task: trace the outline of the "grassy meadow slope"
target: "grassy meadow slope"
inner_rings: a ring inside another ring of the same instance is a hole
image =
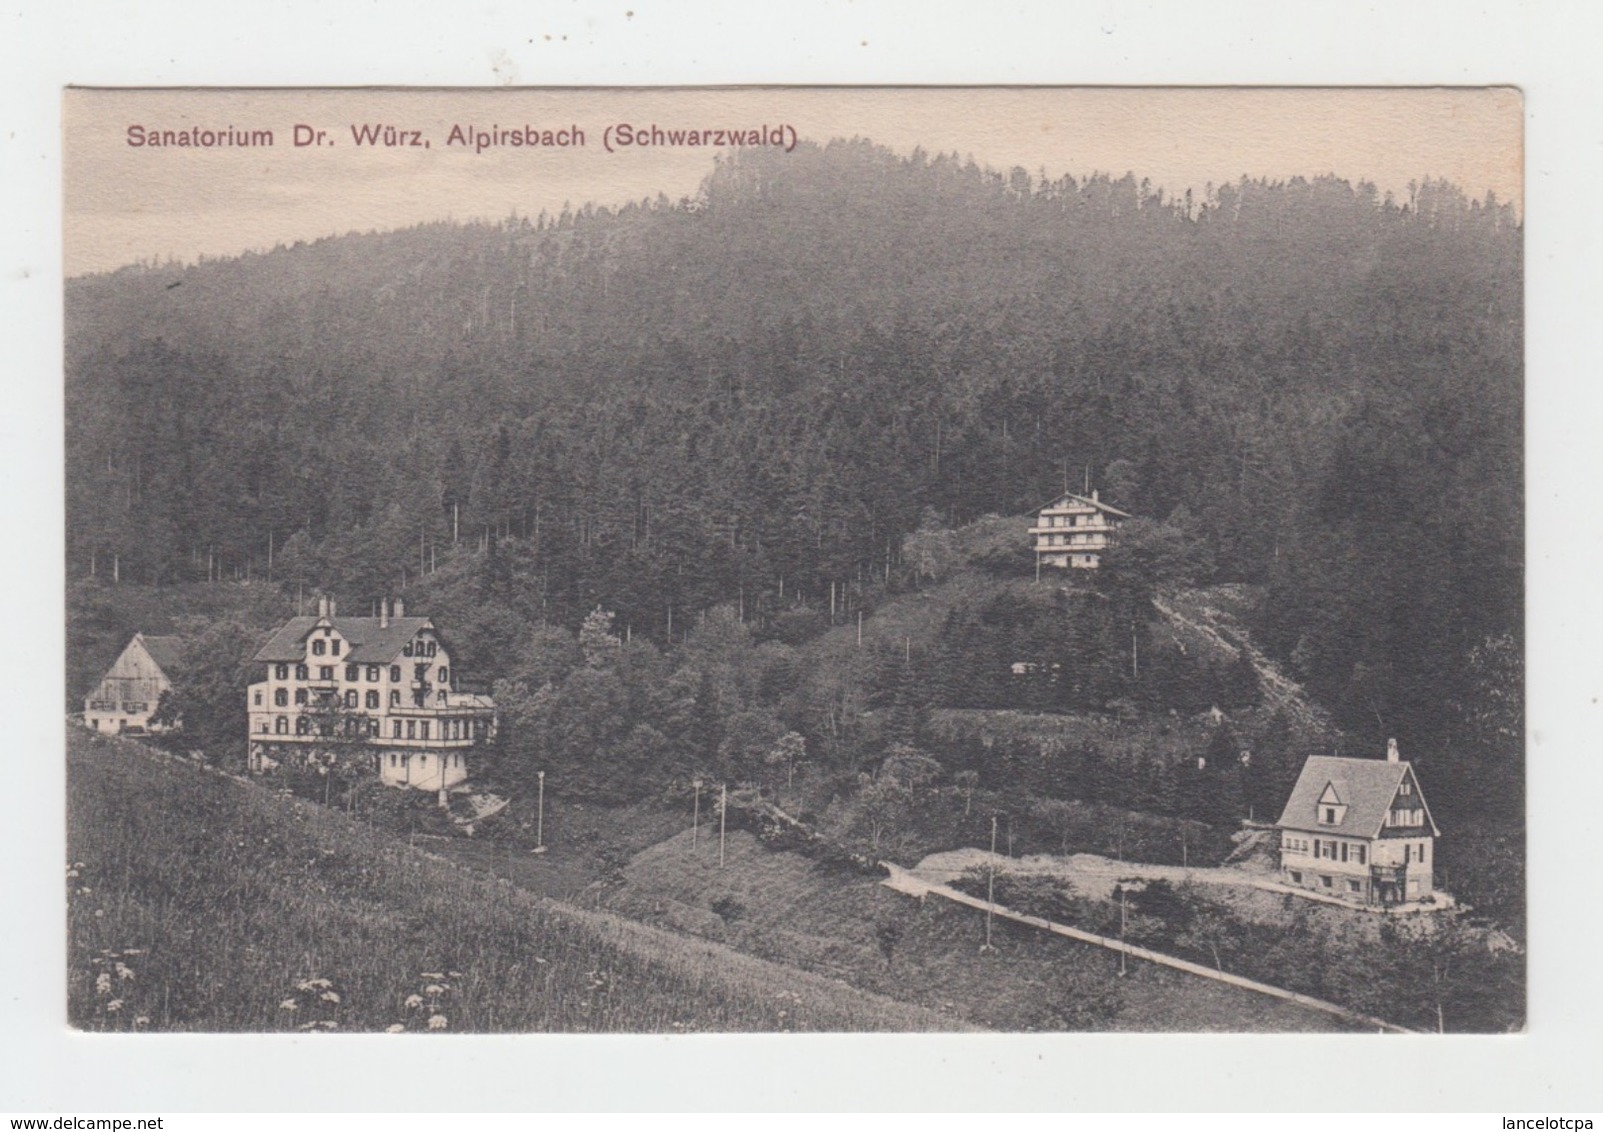
[[[336,813],[156,755],[138,744],[76,732],[69,737],[68,1004],[71,1024],[89,1030],[250,1031],[425,1029],[486,1032],[587,1031],[599,1032],[936,1030],[956,1028],[959,1022],[814,975],[606,915],[547,902],[511,885],[422,853]]]
[[[724,867],[719,868],[716,833],[692,849],[688,831],[636,855],[624,871],[624,884],[605,893],[607,906],[648,921],[846,980],[865,991],[916,1003],[968,1024],[1012,1031],[1029,1030],[1275,1032],[1344,1030],[1341,1020],[1245,991],[1138,961],[1120,979],[1117,960],[1101,950],[1006,921],[994,924],[995,953],[982,953],[984,916],[941,900],[918,901],[888,889],[876,880],[832,871],[795,853],[769,850],[744,831],[728,837]]]

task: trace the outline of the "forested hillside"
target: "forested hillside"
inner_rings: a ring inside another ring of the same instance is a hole
[[[1340,180],[1245,181],[1170,200],[1131,176],[1050,181],[919,153],[904,159],[861,141],[725,160],[695,200],[345,237],[192,266],[142,267],[70,281],[67,296],[68,572],[152,584],[247,576],[332,592],[352,611],[431,574],[483,679],[511,676],[518,628],[548,622],[572,629],[599,604],[625,639],[678,647],[704,610],[726,604],[760,636],[796,644],[921,581],[903,541],[922,526],[926,541],[984,515],[1021,516],[1065,485],[1091,480],[1110,499],[1175,535],[1184,582],[1241,581],[1268,588],[1259,639],[1343,727],[1369,738],[1396,734],[1412,752],[1468,746],[1518,779],[1523,532],[1520,224],[1509,206],[1425,182],[1400,201]]]

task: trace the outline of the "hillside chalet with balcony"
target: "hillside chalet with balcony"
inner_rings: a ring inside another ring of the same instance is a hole
[[[1088,497],[1066,492],[1038,510],[1035,523],[1028,532],[1035,537],[1035,550],[1038,567],[1093,569],[1099,568],[1101,555],[1110,544],[1113,533],[1130,515],[1099,500],[1097,491],[1093,490]]]
[[[339,617],[333,600],[321,598],[316,616],[298,616],[280,627],[252,659],[265,667],[265,678],[247,689],[251,771],[259,773],[292,758],[333,760],[344,756],[370,760],[384,784],[442,791],[469,778],[469,756],[495,737],[495,704],[489,696],[457,690],[457,678],[448,647],[428,617],[405,617],[402,601],[382,603],[379,617]]]
[[[1385,760],[1314,756],[1308,758],[1279,821],[1281,878],[1282,882],[1362,905],[1381,907],[1421,902],[1433,894],[1434,839],[1439,835],[1411,765],[1399,759],[1396,741],[1391,740]]]

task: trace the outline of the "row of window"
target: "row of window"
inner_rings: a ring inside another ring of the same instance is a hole
[[[1424,809],[1413,809],[1411,810],[1387,810],[1384,820],[1384,824],[1389,827],[1422,827],[1424,823]]]
[[[1366,864],[1367,850],[1366,845],[1330,841],[1317,838],[1310,840],[1286,836],[1283,840],[1283,850],[1289,854],[1305,854],[1322,859],[1349,861],[1362,865]],[[1416,845],[1409,843],[1404,845],[1404,864],[1426,863],[1428,841]]]
[[[119,710],[119,701],[96,700],[89,703],[88,710],[103,712],[115,712]],[[127,713],[141,713],[149,710],[149,701],[125,701],[120,704],[120,710]]]
[[[436,721],[440,724],[438,730],[432,733],[440,740],[484,739],[487,733],[487,726],[484,720],[455,718]],[[396,720],[392,721],[391,737],[397,739],[429,740],[431,736],[431,720]],[[307,716],[297,716],[293,726],[293,733],[298,736],[319,735],[331,737],[334,733],[334,723],[329,720],[315,720]],[[380,720],[370,718],[357,718],[344,720],[342,733],[349,737],[378,737],[380,733]],[[273,722],[271,733],[286,736],[292,731],[288,716],[277,716]],[[269,724],[264,719],[260,727],[260,733],[269,734]]]
[[[349,689],[344,693],[343,704],[346,709],[355,709],[364,706],[368,709],[378,709],[382,703],[379,690],[369,689],[363,697],[356,689]],[[274,707],[289,707],[291,697],[289,688],[277,688],[273,692]],[[309,694],[307,688],[294,689],[293,701],[296,706],[309,706]],[[388,702],[389,707],[402,707],[401,691],[393,689],[389,691]],[[436,703],[441,706],[446,705],[448,697],[447,690],[441,687],[436,694]],[[262,690],[256,689],[253,699],[254,706],[263,707]],[[426,706],[420,703],[416,706]]]
[[[357,682],[361,676],[361,665],[347,664],[344,669],[344,681]],[[366,665],[366,678],[368,682],[379,682],[382,677],[382,665]],[[318,666],[318,678],[321,682],[334,680],[336,665]],[[310,666],[297,663],[294,667],[294,679],[303,681],[310,679]],[[277,663],[274,671],[275,679],[289,680],[291,667],[288,663]],[[399,683],[402,679],[402,666],[392,664],[389,668],[389,680]],[[449,684],[449,669],[442,665],[438,670],[438,683]],[[426,665],[419,667],[418,679],[424,679],[427,669]]]
[[[464,760],[464,756],[458,753],[440,755],[442,764],[445,768],[462,767]],[[408,755],[402,755],[392,751],[389,755],[389,765],[392,769],[399,768],[402,759],[412,757]],[[420,770],[427,770],[429,755],[421,754],[417,756]]]
[[[342,640],[338,638],[330,638],[314,637],[311,642],[311,653],[316,656],[330,655],[337,656],[341,655]],[[437,642],[410,641],[403,645],[402,652],[406,657],[419,656],[434,657],[437,652]]]
[[[1361,865],[1366,864],[1367,849],[1365,845],[1315,838],[1311,840],[1286,836],[1283,840],[1283,849],[1290,854],[1307,854],[1317,858],[1354,862]]]
[[[1352,894],[1362,894],[1363,886],[1360,880],[1348,878],[1346,882],[1347,891]],[[1320,887],[1327,890],[1334,889],[1334,878],[1328,875],[1320,875],[1318,879]],[[1300,885],[1303,881],[1303,875],[1300,871],[1292,870],[1289,874],[1292,882]]]
[[[1049,527],[1101,527],[1110,525],[1103,522],[1096,521],[1099,517],[1081,513],[1074,515],[1041,515],[1039,525]]]

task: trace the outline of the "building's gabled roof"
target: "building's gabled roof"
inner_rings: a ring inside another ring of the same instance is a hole
[[[1366,838],[1378,837],[1383,827],[1386,813],[1406,777],[1412,780],[1418,792],[1418,783],[1407,761],[1313,756],[1306,761],[1277,826],[1302,832],[1331,832]],[[1347,809],[1339,826],[1323,825],[1318,820],[1318,807],[1327,787],[1332,787]],[[1418,795],[1433,833],[1438,833],[1421,791]]]
[[[1050,501],[1033,509],[1037,513],[1062,505],[1067,501],[1073,501],[1080,504],[1091,507],[1106,514],[1125,519],[1133,518],[1130,514],[1109,505],[1097,499],[1068,492],[1063,492],[1053,497]]]
[[[156,663],[169,677],[181,662],[183,646],[182,638],[175,636],[149,636],[142,634],[136,634],[136,639],[140,641],[147,652]]]
[[[349,652],[338,660],[343,663],[388,663],[399,654],[404,644],[413,639],[421,629],[432,626],[427,617],[390,617],[387,622],[377,617],[353,617],[335,616],[327,620],[349,645]],[[297,616],[281,626],[252,659],[257,662],[303,662],[306,657],[305,640],[322,619],[315,616]]]

